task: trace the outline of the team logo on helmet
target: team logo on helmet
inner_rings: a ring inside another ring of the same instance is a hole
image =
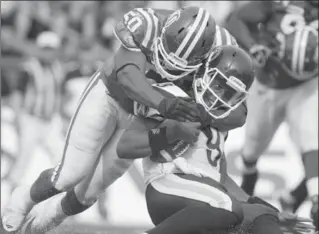
[[[165,27],[168,27],[180,18],[180,14],[181,12],[182,11],[178,10],[176,11],[169,16],[165,24]]]

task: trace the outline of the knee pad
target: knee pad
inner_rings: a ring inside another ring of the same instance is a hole
[[[69,191],[68,191],[64,198],[62,199],[61,204],[62,209],[65,214],[69,216],[75,215],[80,213],[86,210],[91,207],[94,203],[90,205],[84,205],[81,203],[80,202],[76,196],[74,189],[73,189]]]
[[[52,182],[51,178],[54,173],[54,168],[52,168],[46,170],[42,172],[35,182],[33,184],[30,190],[30,196],[32,200],[36,203],[42,202],[43,201],[49,198],[62,192],[58,190],[54,187],[54,183]]]

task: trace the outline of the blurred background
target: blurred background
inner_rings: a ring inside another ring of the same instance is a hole
[[[68,123],[75,108],[79,97],[87,81],[94,72],[119,46],[112,34],[113,25],[124,13],[135,7],[146,7],[172,9],[187,5],[199,5],[211,11],[218,24],[223,25],[224,20],[232,10],[246,1],[88,1],[1,1],[1,58],[0,62],[1,74],[1,205],[4,206],[13,188],[19,184],[31,183],[43,169],[54,166],[59,160]],[[103,233],[93,231],[104,230],[111,230],[107,233],[125,233],[125,230],[141,230],[152,225],[147,212],[144,197],[144,187],[142,176],[141,162],[137,160],[127,173],[114,184],[101,198],[98,203],[82,214],[69,219],[67,229],[71,224],[72,233]],[[287,136],[287,126],[283,125],[279,130],[266,156],[261,159],[259,165],[263,174],[261,181],[257,186],[257,194],[276,205],[276,201],[273,194],[283,189],[293,187],[303,176],[300,160]],[[229,169],[232,176],[238,180],[240,167],[237,152],[243,141],[244,127],[231,133],[226,148],[230,163]],[[307,203],[299,212],[307,211]]]

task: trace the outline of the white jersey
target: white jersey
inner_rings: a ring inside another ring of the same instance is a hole
[[[203,131],[200,134],[197,142],[189,146],[189,148],[179,157],[174,160],[170,162],[164,163],[158,163],[151,161],[149,157],[143,159],[144,180],[147,185],[157,179],[164,177],[168,174],[178,173],[191,174],[199,176],[209,177],[220,183],[221,178],[221,174],[225,168],[223,168],[222,159],[224,159],[224,148],[225,138],[227,133],[219,132],[218,130],[211,128],[212,138],[210,141]]]
[[[219,182],[221,177],[220,170],[221,172],[221,160],[224,155],[224,144],[227,133],[225,132],[221,132],[213,128],[209,128],[208,133],[201,132],[196,143],[187,146],[183,145],[181,152],[175,160],[165,163],[159,163],[151,161],[149,157],[143,158],[143,166],[145,183],[148,184],[157,179],[163,177],[168,174],[176,173],[193,174],[199,176],[211,177],[213,179]],[[166,91],[177,96],[184,97],[188,95],[185,92],[170,82],[166,83],[152,85],[155,87]],[[135,114],[150,118],[157,118],[159,115],[156,110],[147,108],[140,104],[134,104]],[[160,152],[162,155],[169,154],[169,151],[163,150]],[[176,147],[180,147],[177,144]]]

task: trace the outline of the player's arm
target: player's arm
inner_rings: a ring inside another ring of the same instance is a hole
[[[252,36],[250,31],[255,31],[257,28],[259,23],[262,23],[267,21],[272,12],[273,6],[273,1],[251,1],[241,7],[237,10],[231,13],[226,23],[226,27],[229,31],[236,39],[239,44],[243,47],[248,50],[254,45],[257,43]]]
[[[200,123],[181,123],[177,121],[168,119],[161,123],[159,121],[148,118],[147,119],[136,117],[129,127],[125,131],[121,137],[118,143],[117,148],[117,153],[120,158],[134,159],[157,155],[161,150],[166,149],[169,145],[178,140],[184,140],[187,142],[191,143],[196,141],[199,134]]]
[[[115,56],[115,61],[117,76],[118,81],[127,95],[132,99],[138,102],[155,109],[159,109],[159,104],[164,100],[164,96],[150,86],[149,82],[147,82],[145,74],[146,66],[147,61],[145,56],[142,52],[130,50],[121,45]]]

